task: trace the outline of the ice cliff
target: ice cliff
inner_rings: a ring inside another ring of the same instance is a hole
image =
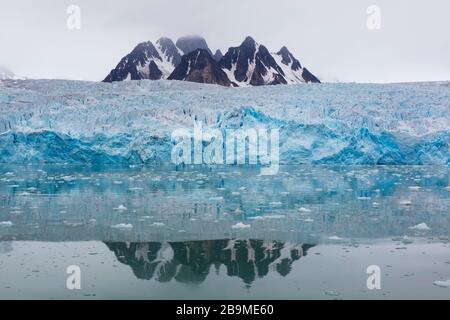
[[[234,88],[224,88],[219,86],[173,81],[141,81],[102,83],[57,80],[2,80],[0,84],[0,163],[54,163],[147,164],[171,161],[170,154],[173,144],[171,133],[178,128],[193,128],[195,120],[205,126],[223,129],[233,127],[246,128],[263,127],[280,128],[280,163],[285,164],[450,164],[450,83],[385,84],[335,84]]]

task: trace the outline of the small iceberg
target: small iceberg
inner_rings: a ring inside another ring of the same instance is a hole
[[[302,207],[298,209],[298,211],[303,213],[307,213],[311,212],[311,210],[304,207]]]
[[[260,221],[265,220],[265,218],[261,216],[253,216],[255,217],[250,217],[247,219],[254,220],[259,220]]]
[[[232,226],[232,229],[241,229],[250,228],[251,226],[252,225],[247,225],[241,222],[238,223]]]
[[[266,217],[264,218],[271,219],[282,219],[286,217],[285,215],[267,215],[263,217]]]
[[[121,206],[120,204],[117,208],[113,208],[113,210],[120,211],[126,211],[128,210],[125,206],[121,204]]]
[[[164,223],[160,222],[155,222],[151,225],[154,226],[161,227],[165,225]]]
[[[9,227],[13,225],[14,224],[10,221],[1,221],[0,223],[0,227]]]
[[[341,296],[340,295],[338,292],[331,290],[328,291],[327,292],[326,290],[325,295],[337,297],[337,296]]]
[[[449,279],[445,281],[434,281],[433,284],[434,285],[439,287],[446,288],[450,287],[450,279]]]
[[[405,235],[402,239],[402,241],[401,239],[402,243],[406,245],[407,244],[412,244],[413,242],[413,240],[409,238],[409,237]]]
[[[116,229],[128,230],[133,228],[133,225],[131,224],[119,223],[121,224],[117,224],[110,227]]]
[[[408,228],[410,229],[413,230],[425,231],[428,231],[432,229],[425,223],[421,223],[414,226]]]

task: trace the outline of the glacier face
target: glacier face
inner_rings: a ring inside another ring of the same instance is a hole
[[[331,84],[236,88],[175,81],[141,81],[101,83],[61,80],[0,80],[0,163],[58,163],[135,164],[170,163],[172,146],[171,133],[180,128],[192,129],[196,120],[211,128],[248,128],[263,127],[278,128],[280,133],[280,164],[450,164],[450,83],[382,84]]]

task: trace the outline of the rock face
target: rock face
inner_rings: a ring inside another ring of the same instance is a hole
[[[213,57],[216,62],[219,62],[223,57],[223,56],[222,52],[218,49],[217,49]]]
[[[320,80],[311,73],[307,68],[303,68],[302,76],[305,81],[305,82],[320,83]]]
[[[183,56],[180,63],[168,78],[168,80],[177,80],[213,84],[218,84],[224,86],[231,86],[232,84],[223,70],[219,66],[206,49],[197,49]]]
[[[181,60],[181,56],[184,54],[176,46],[171,39],[166,37],[161,37],[157,42],[157,47],[159,47],[162,54],[165,58],[166,61],[170,62],[173,66],[177,66],[180,62]]]
[[[164,37],[160,38],[154,45],[150,41],[141,43],[134,48],[132,52],[123,58],[104,80],[106,82],[148,79],[152,80],[169,79],[207,83],[215,83],[227,86],[252,86],[305,83],[320,83],[319,79],[306,69],[300,63],[286,47],[282,47],[278,52],[272,53],[263,45],[258,44],[253,38],[248,37],[237,47],[230,47],[224,56],[219,49],[213,55],[204,38],[197,36],[191,36],[178,39],[175,45],[171,39]],[[186,63],[180,66],[183,61]]]

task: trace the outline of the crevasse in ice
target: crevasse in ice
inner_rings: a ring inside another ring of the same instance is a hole
[[[0,163],[82,163],[147,164],[172,161],[170,156],[174,141],[170,138],[173,131],[182,128],[192,129],[195,122],[202,122],[204,127],[219,128],[278,128],[280,133],[280,163],[288,164],[450,164],[450,83],[382,84],[333,84],[231,88],[176,81],[140,81],[104,83],[58,80],[0,80]]]

